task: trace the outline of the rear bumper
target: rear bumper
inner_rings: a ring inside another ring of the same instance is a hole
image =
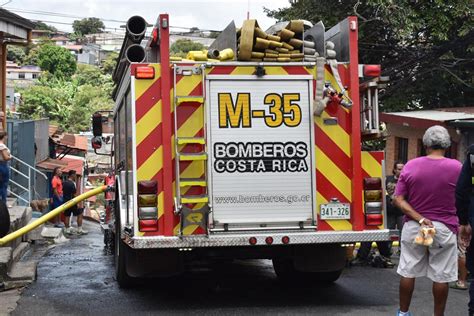
[[[248,238],[253,237],[257,238],[256,246],[266,245],[265,238],[271,236],[274,241],[272,245],[283,245],[281,237],[288,236],[290,239],[289,245],[302,244],[346,243],[351,243],[369,241],[386,241],[391,240],[391,237],[399,235],[398,230],[385,230],[357,231],[339,231],[317,232],[281,232],[268,232],[224,233],[214,234],[207,236],[176,236],[172,237],[158,236],[134,237],[126,237],[125,240],[130,247],[137,249],[168,248],[186,248],[219,247],[251,246]]]

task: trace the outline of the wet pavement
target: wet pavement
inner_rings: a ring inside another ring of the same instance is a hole
[[[102,237],[97,224],[87,223],[89,234],[85,236],[74,237],[69,241],[56,247],[47,253],[38,266],[38,280],[24,291],[13,315],[73,315],[180,314],[204,314],[208,315],[237,314],[286,314],[355,315],[394,315],[398,305],[398,277],[395,269],[383,269],[368,267],[353,267],[346,270],[343,275],[335,284],[328,286],[305,285],[289,287],[278,282],[269,260],[222,262],[218,264],[197,264],[182,276],[166,279],[152,279],[143,281],[136,288],[126,290],[120,289],[114,279],[113,255],[107,255],[103,248]],[[431,283],[426,279],[419,279],[417,283],[411,310],[416,315],[432,315]],[[446,315],[465,315],[468,297],[467,291],[450,290]]]

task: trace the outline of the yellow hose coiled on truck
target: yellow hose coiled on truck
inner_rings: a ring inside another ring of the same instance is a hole
[[[68,209],[80,202],[90,197],[101,193],[105,191],[110,187],[107,186],[101,186],[80,195],[65,203],[46,214],[29,224],[16,231],[9,234],[0,239],[0,247],[18,238],[34,229]]]

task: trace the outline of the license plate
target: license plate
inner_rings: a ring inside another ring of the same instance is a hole
[[[346,203],[329,203],[327,204],[321,204],[320,207],[320,217],[322,220],[341,219],[350,219],[350,204]]]

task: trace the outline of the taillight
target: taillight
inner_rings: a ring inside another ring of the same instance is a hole
[[[368,178],[364,178],[363,182],[364,196],[364,200],[365,222],[367,226],[379,226],[383,224],[383,200],[382,179],[377,177],[372,177]]]
[[[366,225],[371,226],[379,226],[383,224],[383,215],[381,214],[366,214]]]
[[[251,237],[249,238],[249,242],[251,245],[255,245],[257,242],[257,238],[255,237]]]
[[[377,77],[381,75],[381,65],[369,65],[367,64],[363,66],[363,73],[365,77]]]
[[[273,238],[269,236],[270,237],[266,237],[265,240],[266,244],[271,245],[273,242]]]
[[[91,141],[91,146],[92,144],[93,149],[100,149],[102,146],[102,140],[100,136],[97,136],[93,137]]]
[[[135,78],[138,79],[153,79],[155,76],[155,71],[154,67],[146,66],[139,66],[135,68]]]
[[[364,197],[366,202],[382,201],[382,190],[367,190],[365,191],[364,192]]]
[[[149,232],[158,230],[158,183],[154,180],[149,181],[138,181],[138,206],[139,228],[140,232]]]
[[[284,244],[288,244],[290,242],[290,238],[288,236],[284,236],[283,238],[282,236],[282,243]]]
[[[382,183],[381,178],[375,177],[371,177],[369,178],[364,178],[363,184],[364,190],[380,190],[382,187]]]

